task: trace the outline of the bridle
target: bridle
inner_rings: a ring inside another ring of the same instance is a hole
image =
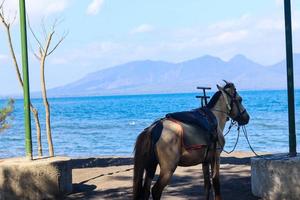
[[[239,104],[238,106],[239,100],[237,98],[237,93],[235,88],[234,87],[234,91],[233,95],[232,95],[224,89],[223,90],[222,95],[224,91],[224,93],[230,98],[230,105],[228,102],[226,96],[225,99],[226,104],[228,111],[228,113],[225,113],[229,116],[232,116],[232,112],[234,104],[235,104],[238,110],[238,114],[234,117],[230,117],[234,120],[232,121],[236,121],[238,122],[239,120],[246,111],[246,110],[245,108],[242,112],[241,110]]]
[[[226,105],[227,111],[225,111],[214,109],[212,110],[223,113],[227,115],[227,121],[231,118],[233,122],[238,122],[242,117],[242,116],[246,111],[246,109],[245,109],[241,111],[241,110],[238,104],[239,102],[239,100],[237,98],[237,93],[235,88],[234,87],[234,91],[233,95],[232,95],[224,89],[221,90],[223,91],[219,91],[224,97]],[[233,108],[233,107],[235,104],[238,110],[238,114],[234,117],[230,117],[232,116]],[[228,98],[226,97],[229,97],[230,101],[230,103],[228,102]]]
[[[246,111],[245,107],[243,111],[241,111],[239,104],[238,106],[239,101],[237,98],[237,93],[235,87],[234,90],[233,96],[223,88],[221,92],[220,90],[221,93],[224,97],[228,111],[229,112],[227,112],[216,110],[214,111],[218,111],[224,113],[229,117],[231,116],[232,112],[233,105],[235,104],[238,110],[238,112],[237,116],[233,117],[232,118],[231,123],[228,128],[227,132],[224,134],[224,138],[230,131],[233,126],[237,125],[237,129],[238,133],[236,141],[232,150],[228,151],[225,150],[223,146],[219,143],[220,147],[217,148],[220,149],[223,151],[228,154],[232,153],[235,149],[238,143],[240,134],[240,127],[242,131],[243,132],[247,142],[251,150],[256,156],[261,157],[263,157],[256,153],[251,145],[249,140],[248,135],[246,128],[246,126],[238,124],[239,120]],[[230,105],[227,99],[224,95],[224,94],[228,96],[230,99]]]

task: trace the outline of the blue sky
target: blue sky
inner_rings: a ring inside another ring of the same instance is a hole
[[[209,54],[227,60],[237,54],[243,54],[253,60],[266,65],[273,64],[283,59],[285,51],[284,40],[283,0],[199,0],[105,0],[27,0],[27,11],[34,30],[41,36],[41,22],[42,18],[49,27],[56,18],[64,19],[56,29],[56,40],[66,31],[70,32],[67,37],[57,51],[48,58],[46,65],[46,79],[48,88],[60,86],[78,79],[91,72],[130,61],[147,59],[177,62]],[[6,37],[1,25],[0,34],[0,96],[21,93],[21,89],[18,84],[7,47]],[[31,51],[36,49],[36,45],[30,33],[28,33],[30,50],[30,69],[31,91],[40,91],[39,74],[39,65]],[[294,22],[294,52],[300,52],[300,1],[292,0],[292,7]],[[19,24],[17,19],[12,28],[14,43],[18,57],[20,57],[19,44]],[[7,0],[4,6],[7,14],[13,15],[18,8],[18,0]]]

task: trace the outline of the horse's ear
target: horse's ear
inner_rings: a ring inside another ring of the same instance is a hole
[[[222,87],[217,84],[218,85],[216,85],[219,91],[222,91],[224,89]]]
[[[229,84],[229,82],[227,82],[227,81],[223,79],[223,80],[227,86],[227,84]]]

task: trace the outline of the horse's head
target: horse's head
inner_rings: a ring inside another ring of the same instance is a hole
[[[229,83],[225,81],[226,85],[223,87],[222,87],[218,85],[217,86],[219,90],[222,94],[224,101],[226,105],[228,114],[230,118],[237,122],[238,122],[239,125],[245,125],[249,123],[250,117],[246,110],[242,104],[242,98],[238,93],[233,83]]]

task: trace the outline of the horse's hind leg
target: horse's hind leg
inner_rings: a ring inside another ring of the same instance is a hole
[[[214,170],[212,171],[214,171],[212,180],[213,184],[214,192],[215,196],[215,200],[221,200],[220,182],[219,179],[219,170],[220,164],[219,155],[217,155],[215,159],[216,159],[215,163],[212,163],[212,166],[214,166]]]
[[[158,151],[158,155],[160,167],[160,174],[158,179],[152,189],[152,194],[153,200],[158,200],[161,198],[162,192],[165,187],[169,182],[176,168],[179,161],[179,159],[178,154],[174,153],[175,152],[170,153],[167,149],[168,148],[164,148],[159,150]]]
[[[143,190],[144,188],[143,195],[144,195],[143,198],[144,200],[148,200],[150,195],[150,190],[151,186],[152,178],[147,175],[146,176],[144,184],[144,186]]]
[[[181,154],[181,140],[180,127],[176,123],[166,120],[163,124],[164,126],[161,137],[156,144],[156,154],[160,167],[160,174],[158,179],[152,189],[152,194],[153,200],[157,200],[161,198],[162,192],[165,187],[169,182],[178,164]]]
[[[221,200],[220,188],[219,175],[218,175],[212,179],[213,183],[213,185],[215,196],[215,200]]]
[[[204,183],[205,197],[206,200],[209,200],[211,185],[210,176],[209,163],[206,162],[202,164],[202,167],[204,179]]]
[[[174,170],[161,170],[160,173],[159,177],[157,181],[152,189],[152,194],[153,200],[159,200],[161,198],[162,192],[165,187],[169,182],[174,172]]]
[[[179,152],[179,148],[175,146],[177,145],[172,144],[168,144],[169,146],[165,145],[163,141],[162,143],[158,143],[157,148],[157,156],[159,161],[160,169],[160,174],[158,179],[152,189],[152,194],[153,200],[158,200],[161,198],[162,192],[165,187],[169,182],[178,164],[180,155]]]
[[[143,190],[144,190],[143,193],[144,196],[143,197],[144,200],[148,200],[150,195],[150,190],[152,181],[154,177],[157,166],[157,163],[154,164],[150,167],[147,169],[146,170],[146,176],[145,178]]]

